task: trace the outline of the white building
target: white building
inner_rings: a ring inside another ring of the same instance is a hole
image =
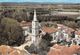
[[[34,15],[32,23],[32,42],[35,42],[36,40],[37,35],[38,37],[39,31],[39,25],[36,15],[36,10],[34,10]]]
[[[75,32],[75,39],[77,43],[78,46],[80,43],[80,30],[79,30]]]

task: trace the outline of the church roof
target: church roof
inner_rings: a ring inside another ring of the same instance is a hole
[[[20,24],[21,27],[30,26],[32,25],[32,22],[30,22],[22,21]]]
[[[53,27],[48,27],[44,26],[43,28],[42,26],[42,31],[48,33],[53,33],[57,31],[57,29]]]
[[[64,30],[66,32],[64,33],[71,34],[71,32],[76,31],[74,29],[67,26],[61,24],[57,24],[58,28],[50,27],[44,26],[42,27],[42,31],[49,33],[53,33],[58,31],[59,30]],[[59,27],[60,27],[60,28],[59,29]]]
[[[37,21],[36,9],[35,11],[34,9],[34,14],[33,21]]]

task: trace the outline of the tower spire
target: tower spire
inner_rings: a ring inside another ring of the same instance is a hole
[[[32,23],[32,42],[35,42],[36,40],[36,38],[39,33],[39,24],[37,19],[36,10],[34,10],[34,15]]]
[[[36,10],[34,10],[34,16],[33,21],[37,21]]]

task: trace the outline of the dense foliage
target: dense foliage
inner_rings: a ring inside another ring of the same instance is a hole
[[[1,20],[0,29],[0,45],[3,44],[14,46],[15,45],[19,45],[23,43],[24,41],[23,31],[21,27],[20,27],[18,22],[16,22],[18,21],[10,18],[4,18]]]

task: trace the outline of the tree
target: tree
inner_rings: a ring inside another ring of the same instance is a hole
[[[0,41],[1,42],[3,42],[0,44],[5,44],[13,46],[15,45],[19,45],[23,43],[25,38],[24,39],[23,32],[23,31],[21,27],[20,27],[18,22],[16,22],[18,21],[10,18],[3,18],[1,21],[1,25],[0,29],[2,29],[1,32],[0,37],[1,35],[0,39],[1,39],[3,38],[4,40],[1,41],[1,40]]]
[[[47,33],[41,38],[44,39],[49,42],[52,40],[52,36],[49,34]]]

